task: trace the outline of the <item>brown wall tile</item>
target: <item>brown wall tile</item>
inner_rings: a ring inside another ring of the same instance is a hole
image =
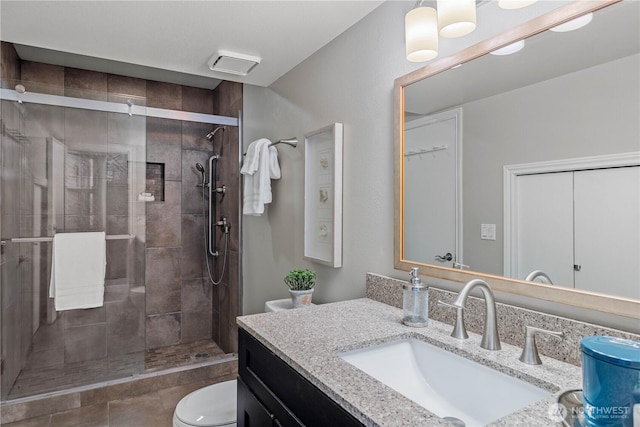
[[[205,235],[206,231],[204,228],[207,218],[200,214],[182,214],[182,236],[183,242],[181,250],[182,269],[181,276],[182,279],[190,279],[201,278],[207,275],[205,256]],[[213,265],[213,261],[209,262]]]
[[[201,340],[210,339],[212,323],[211,315],[212,307],[212,285],[208,279],[195,279],[182,281],[182,335],[181,340],[183,343]]]
[[[222,81],[214,90],[214,104],[213,114],[234,117],[238,117],[239,111],[242,110],[243,87],[241,83],[226,81]]]
[[[106,304],[107,318],[107,349],[109,355],[124,354],[145,350],[145,329],[146,325],[145,304],[145,294],[140,294],[130,293],[130,297],[122,301],[113,302]]]
[[[64,88],[65,84],[65,74],[64,67],[29,61],[21,61],[21,75],[20,79],[24,82],[42,83],[59,89],[47,91],[46,88],[39,88],[38,92],[45,89],[45,93],[59,93],[60,89]],[[28,84],[24,83],[28,91],[29,89]]]
[[[147,271],[146,278],[146,308],[147,314],[156,314],[173,312],[177,312],[181,310],[181,293],[180,274],[181,270],[180,259],[180,248],[147,248],[146,267]]]
[[[64,69],[64,76],[65,94],[69,96],[78,96],[87,97],[90,99],[107,100],[107,73],[78,69],[68,67]]]
[[[182,123],[182,149],[199,150],[210,152],[214,149],[214,145],[206,139],[206,135],[216,127],[210,124],[184,121]],[[218,141],[219,134],[214,138]]]
[[[195,164],[200,163],[208,169],[208,159],[211,154],[205,151],[182,150],[182,196],[181,209],[182,213],[202,214],[203,210],[202,193],[203,188],[197,186],[202,183],[202,174],[196,170]],[[208,195],[204,197],[208,199]]]
[[[6,42],[0,42],[0,49],[1,53],[0,58],[0,78],[4,81],[12,80],[14,81],[20,79],[20,60],[14,47],[13,44]]]
[[[238,127],[226,127],[224,134],[224,138],[219,165],[220,172],[218,185],[225,185],[228,191],[224,198],[219,205],[220,214],[228,218],[231,223],[230,236],[230,250],[227,271],[223,280],[227,287],[220,293],[219,312],[219,343],[222,349],[228,352],[237,351],[237,329],[235,317],[242,313],[239,265],[240,265],[239,248],[240,224],[236,224],[240,215],[239,208],[240,204],[241,190],[238,162],[240,146]],[[214,91],[214,114],[237,117],[242,108],[242,84],[224,81]],[[224,237],[218,229],[215,237],[216,241],[223,242]],[[216,260],[216,272],[222,268],[221,260]]]
[[[107,90],[110,95],[130,95],[140,97],[146,97],[146,80],[132,77],[108,74],[107,83]]]
[[[147,162],[158,163],[164,163],[165,180],[171,180],[180,181],[182,173],[182,151],[181,147],[182,127],[180,121],[165,119],[154,118],[150,117],[147,121]]]
[[[146,208],[146,242],[147,248],[156,247],[180,247],[182,239],[181,236],[181,186],[180,182],[172,181],[165,181],[165,202],[160,201],[147,203]],[[149,267],[145,270],[149,273]]]
[[[184,86],[182,88],[182,110],[185,111],[209,114],[213,114],[213,92],[210,90],[192,87]]]
[[[181,315],[178,313],[171,313],[173,314],[156,315],[147,317],[147,323],[146,328],[147,334],[146,338],[147,344],[147,349],[163,347],[177,344],[180,342],[181,328]]]
[[[182,86],[175,84],[152,81],[147,81],[147,106],[152,107],[165,109],[180,110],[182,109]]]

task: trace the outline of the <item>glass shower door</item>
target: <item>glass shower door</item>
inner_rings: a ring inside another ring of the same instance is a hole
[[[145,203],[138,200],[137,195],[144,191],[146,164],[146,117],[110,111],[111,106],[125,105],[132,97],[109,94],[108,101],[92,104],[92,108],[79,108],[77,100],[82,98],[107,100],[107,93],[74,92],[70,89],[44,88],[43,93],[65,93],[66,97],[55,97],[54,104],[2,100],[2,123],[1,218],[0,231],[3,242],[1,271],[2,305],[2,401],[127,377],[144,372],[145,340],[144,248],[145,242]],[[107,234],[107,264],[103,307],[57,311],[48,295],[52,252],[50,238],[56,233],[103,231]],[[134,98],[135,105],[144,105],[144,99]],[[23,240],[30,237],[45,238],[40,241]],[[34,92],[38,87],[25,83]]]

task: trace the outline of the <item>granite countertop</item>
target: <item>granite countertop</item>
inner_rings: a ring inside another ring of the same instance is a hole
[[[469,332],[469,340],[459,341],[449,336],[452,326],[431,320],[427,328],[411,328],[401,324],[402,310],[368,299],[358,299],[274,313],[267,313],[238,317],[238,324],[312,383],[367,426],[451,426],[447,422],[341,359],[338,353],[403,338],[414,337],[431,343],[551,391],[552,395],[543,400],[490,424],[492,426],[545,426],[556,425],[547,413],[563,391],[581,388],[581,368],[543,356],[543,364],[534,367],[518,361],[522,349],[502,342],[501,351],[489,351],[479,347],[481,336]]]

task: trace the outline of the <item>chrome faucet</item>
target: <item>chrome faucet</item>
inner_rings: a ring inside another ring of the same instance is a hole
[[[551,331],[531,326],[526,326],[525,331],[525,343],[521,354],[519,360],[525,363],[533,365],[538,365],[542,363],[538,353],[535,338],[535,333],[542,333],[564,339],[564,333],[562,332]]]
[[[485,315],[483,336],[480,345],[483,348],[490,350],[500,350],[501,348],[498,332],[497,325],[496,306],[494,296],[487,282],[480,279],[474,279],[465,284],[455,301],[451,304],[445,303],[440,301],[442,304],[456,309],[457,315],[454,330],[451,335],[455,338],[464,339],[468,337],[464,324],[463,316],[466,300],[470,292],[477,287],[482,291],[485,301]]]
[[[538,282],[545,284],[550,284],[552,285],[553,283],[550,278],[547,274],[540,270],[534,270],[526,276],[524,280],[527,281],[534,281],[538,278]]]

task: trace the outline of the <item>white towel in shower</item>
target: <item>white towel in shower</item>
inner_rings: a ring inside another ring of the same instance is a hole
[[[49,296],[54,299],[54,303],[56,311],[99,307],[103,305],[104,299],[104,290],[106,267],[106,241],[104,232],[86,232],[82,233],[60,233],[53,235],[52,262]]]
[[[270,140],[257,140],[259,148],[258,153],[258,165],[252,174],[248,171],[240,171],[244,176],[243,207],[243,214],[248,215],[259,216],[264,213],[264,205],[272,202],[271,179],[279,179],[281,175],[277,157],[278,153],[276,148],[270,145]]]

